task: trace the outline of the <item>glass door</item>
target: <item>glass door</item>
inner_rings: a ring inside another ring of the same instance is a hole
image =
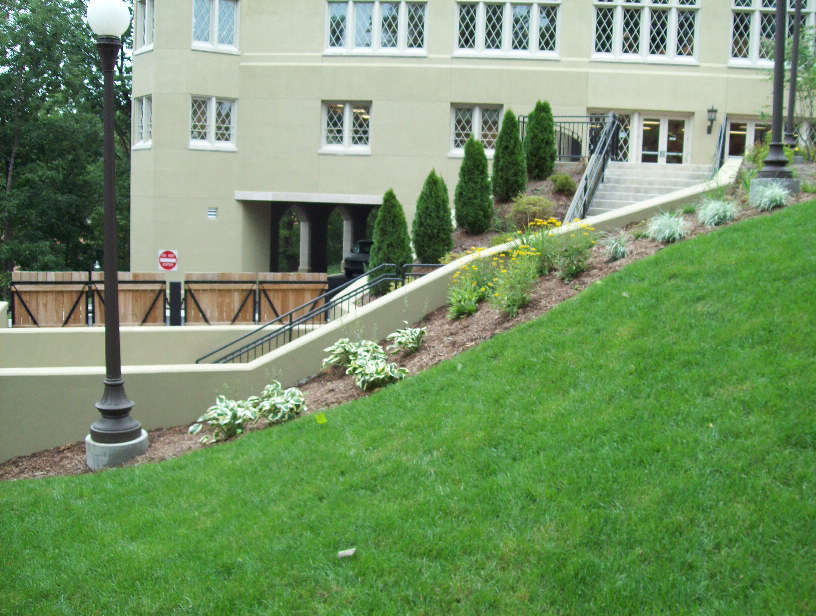
[[[683,164],[686,146],[686,120],[680,119],[653,117],[644,117],[641,123],[640,161],[644,163],[673,164]]]

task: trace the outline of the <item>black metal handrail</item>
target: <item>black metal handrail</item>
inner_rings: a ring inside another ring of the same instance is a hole
[[[711,178],[715,177],[724,162],[726,154],[726,146],[728,127],[728,115],[726,114],[720,129],[714,160],[712,165]]]
[[[593,154],[597,145],[599,132],[598,127],[602,125],[604,116],[591,114],[584,116],[554,116],[554,129],[558,161],[565,162],[579,162]],[[525,138],[529,116],[522,115],[518,117],[521,140]]]
[[[603,128],[593,153],[589,160],[587,167],[577,189],[563,222],[568,223],[577,218],[584,219],[589,209],[598,187],[603,180],[608,162],[617,150],[618,144],[618,135],[620,128],[617,116],[614,112],[610,112],[606,117]]]

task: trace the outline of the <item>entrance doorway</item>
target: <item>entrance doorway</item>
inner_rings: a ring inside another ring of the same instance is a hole
[[[686,124],[688,120],[682,119],[644,115],[641,121],[640,140],[640,161],[644,163],[671,164],[683,164],[686,150],[688,151]]]

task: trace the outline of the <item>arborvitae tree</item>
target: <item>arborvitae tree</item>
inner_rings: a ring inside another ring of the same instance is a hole
[[[554,121],[550,104],[546,102],[538,101],[533,112],[529,114],[524,143],[524,149],[526,156],[528,178],[532,180],[543,180],[549,177],[553,172],[555,163],[557,159],[557,151],[555,141]]]
[[[467,142],[464,149],[464,159],[460,168],[459,179],[455,193],[455,211],[457,224],[470,234],[481,234],[489,228],[493,217],[494,209],[492,200],[488,175],[487,160],[482,143],[471,137]]]
[[[419,263],[437,263],[448,253],[453,249],[453,226],[450,213],[448,190],[444,181],[433,169],[426,179],[417,203],[416,212],[413,223],[413,244]]]
[[[497,139],[493,163],[493,194],[497,201],[501,202],[510,201],[518,195],[526,191],[527,175],[524,153],[520,137],[518,121],[514,113],[508,109],[504,116],[502,128]]]
[[[389,189],[385,194],[375,222],[373,236],[373,243],[370,255],[369,269],[373,269],[381,264],[392,263],[397,266],[397,270],[392,272],[396,275],[400,275],[402,266],[413,262],[413,258],[407,224],[403,209],[393,190]],[[376,276],[386,273],[386,271],[377,272]]]

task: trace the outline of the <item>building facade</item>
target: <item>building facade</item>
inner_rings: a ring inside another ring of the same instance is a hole
[[[322,270],[326,258],[313,248],[325,238],[325,220],[335,208],[344,213],[346,245],[364,234],[364,218],[388,188],[394,188],[410,221],[425,177],[433,167],[442,174],[453,194],[466,138],[472,133],[482,140],[490,155],[505,109],[527,115],[538,100],[550,101],[556,117],[615,111],[624,117],[623,147],[627,160],[660,164],[711,162],[719,129],[728,113],[729,154],[740,155],[765,128],[759,113],[769,110],[774,0],[542,0],[537,2],[296,0],[136,0],[133,72],[133,138],[131,198],[131,263],[134,271],[155,271],[158,251],[175,249],[183,271],[274,271],[278,220],[292,206],[301,220],[302,270]],[[804,23],[813,25],[815,0],[803,12]],[[713,130],[709,133],[708,109],[717,109]]]

